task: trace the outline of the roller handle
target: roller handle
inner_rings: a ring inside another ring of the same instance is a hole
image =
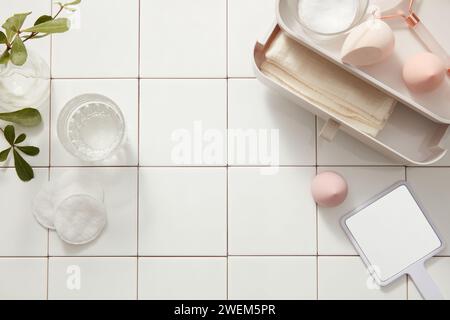
[[[448,71],[450,71],[450,61],[448,53],[446,51],[440,44],[424,24],[419,20],[415,25],[411,26],[411,28],[428,49],[431,52],[435,54],[443,60],[446,66]]]

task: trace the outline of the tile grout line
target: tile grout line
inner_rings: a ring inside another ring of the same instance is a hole
[[[318,206],[315,202],[316,226],[316,300],[318,300],[319,296],[319,232],[318,223],[319,219],[318,215],[319,211]],[[318,118],[319,117],[315,116],[314,126],[315,148],[315,170],[316,176],[318,173],[318,136],[317,132],[318,128]]]
[[[140,172],[138,167],[137,170],[137,210],[136,215],[137,213],[136,220],[136,300],[138,300],[139,296],[139,211],[140,207],[139,203],[140,199],[139,189],[140,179],[139,181]]]
[[[50,247],[50,242],[49,244],[50,238],[50,230],[48,229],[46,229],[46,236],[47,240],[46,247],[47,252],[46,259],[46,280],[45,278],[46,286],[46,293],[45,291],[46,300],[48,300],[49,294],[49,273],[50,253],[49,251]],[[50,166],[47,170],[47,182],[51,181],[50,180]]]
[[[229,113],[229,51],[229,38],[228,40],[229,32],[229,21],[229,2],[230,1],[226,0],[225,21],[225,30],[226,52],[226,59],[225,63],[226,69],[226,125],[226,142],[226,157],[225,161],[226,165],[226,225],[226,256],[227,254],[226,263],[226,300],[229,300],[229,204],[229,167],[228,156],[229,152],[228,147]]]
[[[49,96],[49,105],[48,103],[49,108],[48,112],[49,116],[49,123],[48,142],[49,146],[48,157],[49,157],[48,162],[48,166],[47,179],[49,182],[51,177],[52,147],[51,148],[52,140],[52,136],[51,138],[52,130],[52,87],[53,87],[52,83],[53,61],[53,37],[54,36],[50,35],[49,44],[50,63],[49,68],[50,75],[49,83],[50,81]],[[47,229],[47,268],[46,273],[47,271],[46,280],[46,300],[49,300],[49,287],[50,279],[49,281],[50,273],[49,267],[50,263],[50,231],[51,230]],[[50,10],[50,14],[53,15],[53,4],[52,0],[49,0]]]
[[[201,259],[216,258],[239,257],[246,257],[250,258],[259,257],[306,257],[313,258],[317,257],[334,258],[350,258],[361,257],[356,254],[323,254],[318,256],[314,254],[232,254],[230,255],[162,255],[140,255],[139,258],[197,258]],[[5,259],[35,259],[58,258],[127,258],[136,258],[136,254],[131,254],[129,255],[54,255],[18,256],[0,256],[0,260]],[[450,255],[437,255],[432,258],[450,259]]]
[[[32,166],[32,168],[41,168],[45,169],[52,168],[138,168],[180,168],[184,169],[197,168],[264,168],[272,167],[269,165],[144,165],[132,164],[128,165],[124,164],[98,165],[87,165],[40,165]],[[354,165],[332,164],[320,165],[311,164],[309,165],[299,165],[290,164],[286,165],[279,165],[280,168],[385,168],[404,168],[403,165]],[[408,169],[412,168],[429,169],[429,170],[436,169],[450,169],[450,166],[440,167],[407,167]],[[14,166],[0,166],[4,169],[14,169]]]
[[[304,257],[315,258],[319,257],[332,258],[354,258],[360,256],[356,254],[324,254],[318,256],[314,254],[232,254],[230,255],[205,255],[201,256],[197,255],[140,255],[139,258],[192,258],[205,259],[214,258],[241,257],[253,258],[264,257],[282,258],[285,257]],[[128,255],[56,255],[28,256],[0,256],[0,260],[5,259],[35,259],[58,258],[64,259],[65,258],[79,258],[83,259],[96,258],[125,258],[129,259],[138,257],[134,254]],[[437,255],[432,258],[441,258],[450,259],[450,255]]]
[[[140,165],[134,164],[130,165],[116,164],[118,165],[113,164],[109,165],[32,165],[31,167],[34,169],[66,168],[138,168],[166,168],[168,169],[173,168],[186,169],[195,168],[197,169],[206,168],[267,168],[271,165]],[[384,168],[382,169],[391,168],[404,168],[404,165],[344,165],[340,164],[336,165],[331,164],[323,165],[317,165],[312,164],[310,165],[279,165],[278,168]],[[428,170],[439,169],[450,169],[450,166],[430,167],[422,166],[414,167],[408,166],[407,169],[424,169]],[[14,169],[14,166],[0,166],[3,169]]]
[[[141,0],[138,0],[138,48],[137,52],[138,58],[138,86],[137,90],[138,98],[137,96],[138,106],[137,114],[138,116],[138,125],[137,123],[138,132],[137,137],[138,149],[137,176],[137,192],[136,199],[137,197],[136,216],[136,300],[139,300],[139,226],[140,204],[140,152],[141,144],[140,135],[141,129],[140,131],[141,120],[140,116],[141,106],[141,14]]]
[[[406,274],[406,300],[409,300],[409,276],[410,275]],[[408,181],[408,169],[406,165],[404,168],[404,175],[405,181]]]
[[[229,76],[223,77],[141,77],[139,74],[138,77],[102,77],[98,76],[94,77],[51,77],[51,80],[59,80],[63,81],[68,80],[136,80],[140,79],[145,80],[203,80],[225,80],[229,79],[240,80],[256,80],[256,77],[227,77]]]

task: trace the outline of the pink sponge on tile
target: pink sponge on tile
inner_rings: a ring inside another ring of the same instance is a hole
[[[409,89],[416,92],[423,92],[430,91],[438,87],[443,82],[447,70],[442,60],[437,56],[428,52],[420,53],[408,59],[403,68],[403,78]]]
[[[327,171],[319,174],[313,180],[311,189],[312,195],[315,201],[319,206],[326,207],[335,207],[341,204],[346,199],[348,192],[348,187],[347,183],[344,178],[340,175],[336,173],[331,171]]]

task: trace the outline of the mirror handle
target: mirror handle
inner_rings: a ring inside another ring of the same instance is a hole
[[[423,263],[420,262],[415,264],[409,268],[407,273],[411,276],[417,288],[425,300],[445,300],[441,293],[438,287],[425,268]]]

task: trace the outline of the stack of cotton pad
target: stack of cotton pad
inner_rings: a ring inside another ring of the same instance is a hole
[[[106,210],[103,201],[103,191],[101,187],[97,182],[93,182],[91,177],[84,175],[67,174],[55,182],[47,184],[36,196],[33,202],[33,213],[37,221],[46,228],[56,231],[62,240],[71,244],[85,244],[92,241],[98,237],[106,224]]]

